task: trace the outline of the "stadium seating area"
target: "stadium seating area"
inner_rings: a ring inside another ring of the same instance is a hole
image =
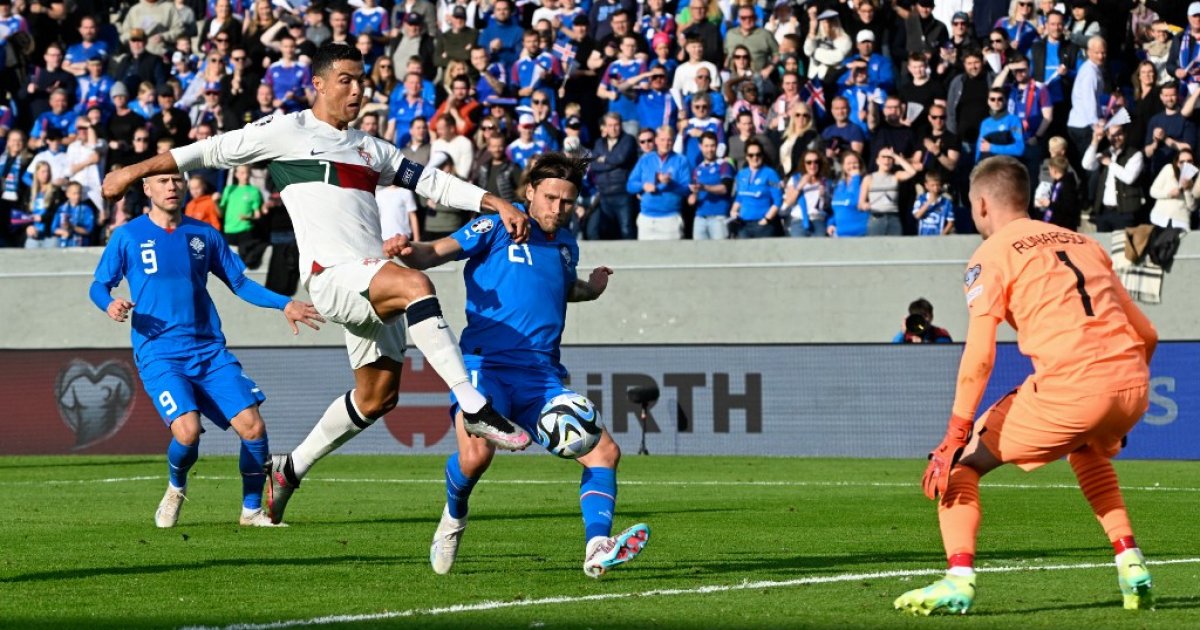
[[[168,149],[232,130],[269,115],[303,110],[313,96],[308,61],[322,42],[344,42],[362,51],[368,78],[359,129],[394,142],[412,159],[443,168],[513,201],[522,195],[522,172],[543,151],[591,152],[595,160],[579,206],[577,228],[585,239],[653,239],[797,236],[935,235],[973,232],[965,189],[971,166],[987,155],[1011,155],[1029,165],[1034,214],[1053,224],[1105,231],[1147,221],[1186,227],[1194,218],[1197,81],[1200,77],[1200,2],[977,0],[815,1],[635,0],[407,0],[0,0],[0,53],[4,55],[0,125],[7,134],[2,198],[11,225],[0,242],[15,247],[67,247],[103,244],[111,230],[145,210],[139,190],[112,204],[99,194],[104,173]],[[250,265],[257,266],[267,245],[289,243],[292,226],[263,168],[190,173],[188,214],[220,227]],[[458,229],[467,217],[394,189],[379,194],[384,225],[429,239]]]

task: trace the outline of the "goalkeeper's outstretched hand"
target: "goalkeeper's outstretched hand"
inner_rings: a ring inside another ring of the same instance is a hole
[[[970,438],[973,425],[972,421],[953,415],[950,419],[946,435],[943,440],[929,455],[929,463],[924,474],[922,485],[925,494],[930,500],[935,500],[944,494],[948,485],[949,476],[953,467],[958,461]]]

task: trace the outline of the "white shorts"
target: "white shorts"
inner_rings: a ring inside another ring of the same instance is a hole
[[[406,337],[401,315],[388,322],[381,320],[367,296],[371,281],[383,266],[392,263],[386,260],[368,258],[355,262],[347,262],[326,268],[311,277],[307,286],[317,311],[329,321],[344,326],[346,345],[352,369],[357,369],[386,357],[402,363],[406,347]]]

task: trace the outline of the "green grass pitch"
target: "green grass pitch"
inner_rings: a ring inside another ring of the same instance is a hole
[[[934,579],[927,575],[880,575],[887,572],[938,570],[944,563],[933,505],[919,493],[920,461],[627,456],[621,466],[616,528],[645,520],[654,532],[642,556],[596,581],[581,573],[583,550],[576,465],[547,456],[499,457],[472,499],[471,523],[453,573],[435,576],[428,566],[428,545],[443,504],[442,458],[337,456],[320,463],[289,505],[287,530],[237,527],[240,487],[234,458],[200,456],[178,528],[158,531],[152,515],[166,483],[163,457],[0,457],[0,626],[21,628],[218,626],[313,620],[322,617],[351,627],[510,628],[1195,628],[1200,627],[1200,545],[1197,540],[1200,463],[1118,462],[1138,540],[1151,560],[1173,562],[1152,566],[1159,609],[1134,612],[1121,610],[1110,548],[1063,462],[1028,475],[1005,469],[984,479],[979,565],[997,571],[979,574],[976,606],[968,616],[909,618],[891,608],[896,595]]]

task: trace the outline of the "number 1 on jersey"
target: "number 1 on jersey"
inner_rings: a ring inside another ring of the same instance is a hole
[[[1068,255],[1065,251],[1060,250],[1055,252],[1058,260],[1064,263],[1074,274],[1076,278],[1076,289],[1080,295],[1083,305],[1085,314],[1090,317],[1095,316],[1090,295],[1086,291],[1084,276],[1077,266],[1071,261]]]

